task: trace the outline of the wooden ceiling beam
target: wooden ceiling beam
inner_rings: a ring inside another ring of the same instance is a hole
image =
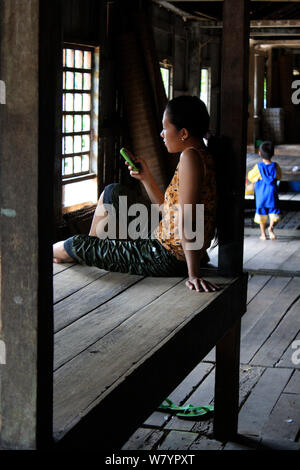
[[[171,0],[170,3],[178,3],[176,2],[185,3],[190,3],[195,2],[199,3],[214,2],[223,2],[223,0]],[[288,0],[251,0],[249,1],[262,2],[279,2],[292,3],[299,2],[300,4],[300,0],[292,0],[294,1]]]

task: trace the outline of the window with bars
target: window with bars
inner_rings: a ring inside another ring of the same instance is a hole
[[[62,139],[62,175],[64,179],[87,174],[91,172],[91,140],[92,88],[92,65],[93,53],[92,49],[75,47],[69,46],[63,49],[63,94]]]
[[[62,95],[62,171],[63,197],[63,207],[71,208],[87,202],[94,203],[97,199],[97,182],[98,124],[98,104],[99,96],[98,92],[99,78],[99,48],[69,44],[65,44],[63,50]]]

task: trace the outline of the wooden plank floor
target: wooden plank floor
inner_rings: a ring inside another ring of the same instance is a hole
[[[281,181],[300,181],[300,156],[294,155],[280,154],[276,153],[272,160],[273,161],[278,163],[282,170],[282,174]],[[247,174],[254,166],[256,164],[261,161],[261,157],[257,154],[253,153],[248,153],[246,163],[246,170]]]
[[[242,331],[240,380],[239,442],[217,442],[212,435],[212,418],[201,420],[184,420],[164,412],[154,411],[123,447],[128,450],[180,450],[281,449],[300,449],[299,436],[300,420],[300,357],[295,348],[296,343],[300,346],[300,238],[281,236],[280,232],[276,241],[260,241],[257,236],[245,236],[245,270],[249,271],[248,295],[247,299],[248,309],[242,321]],[[157,279],[123,274],[110,273],[98,269],[70,264],[54,265],[54,313],[55,335],[54,373],[55,389],[63,390],[66,382],[69,393],[75,371],[88,357],[91,370],[87,372],[92,376],[101,390],[102,386],[96,374],[93,375],[93,358],[99,351],[100,338],[106,336],[108,343],[112,340],[110,332],[124,321],[129,325],[124,336],[125,344],[130,335],[130,318],[138,312],[149,311],[154,315],[157,299],[165,298],[167,307],[183,298],[184,291],[181,278],[161,278],[159,283]],[[185,379],[169,397],[178,404],[191,403],[195,405],[212,404],[214,394],[215,353],[213,349],[207,356]],[[55,410],[54,425],[57,432],[64,428],[67,416],[68,425],[74,424],[74,417],[68,406],[69,396],[66,389],[64,394],[55,395]],[[85,384],[84,391],[78,403],[84,409],[88,409],[93,399],[90,393],[90,384]],[[210,253],[212,265],[216,265],[217,253],[217,248]],[[112,380],[116,380],[113,364],[111,370]],[[76,393],[76,383],[71,393]],[[123,307],[126,303],[126,315]]]
[[[140,362],[162,345],[196,315],[217,299],[235,280],[228,278],[221,278],[212,274],[209,278],[223,287],[221,291],[200,295],[187,289],[185,285],[185,279],[180,277],[168,278],[145,277],[119,273],[112,273],[99,269],[77,264],[54,265],[54,409],[54,437],[58,440],[84,416],[112,389],[136,368],[135,364]]]
[[[275,146],[275,155],[298,156],[300,157],[300,144],[281,144]],[[254,146],[252,145],[247,145],[247,153],[251,154],[255,153]]]
[[[289,231],[284,231],[285,235],[281,235],[281,230],[277,230],[275,226],[275,231],[277,238],[276,240],[259,240],[259,229],[251,229],[251,235],[244,236],[244,270],[251,273],[300,276],[300,230],[293,230],[292,234],[299,233],[299,235],[288,236]],[[211,265],[217,267],[218,251],[218,246],[213,250],[209,251],[210,261]]]
[[[185,420],[165,412],[155,411],[132,436],[123,448],[127,450],[238,450],[300,450],[300,283],[300,238],[281,237],[277,240],[264,242],[253,236],[245,237],[245,270],[250,270],[248,285],[247,311],[242,320],[241,343],[239,437],[238,442],[220,442],[213,439],[212,418]],[[172,393],[170,397],[175,404],[209,405],[213,404],[214,390],[215,353],[213,349],[207,356]],[[212,264],[216,263],[217,249],[211,255]]]
[[[286,200],[293,201],[300,201],[300,193],[298,192],[279,192],[278,194],[279,200],[283,200],[288,201]],[[245,199],[252,200],[254,200],[254,195],[252,194],[247,194],[246,196],[245,194]]]

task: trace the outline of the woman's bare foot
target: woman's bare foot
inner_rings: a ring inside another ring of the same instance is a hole
[[[56,263],[75,262],[74,258],[70,257],[64,248],[64,241],[62,241],[55,243],[53,246],[53,262]]]
[[[263,236],[263,234],[258,238],[261,240],[267,240],[267,238],[265,234]]]
[[[275,240],[276,238],[276,237],[273,231],[273,228],[269,227],[268,230],[269,236],[271,240]]]

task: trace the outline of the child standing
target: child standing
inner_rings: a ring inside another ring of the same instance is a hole
[[[254,221],[260,225],[261,234],[259,239],[266,240],[266,223],[269,215],[270,223],[268,230],[269,236],[271,240],[275,240],[276,238],[273,230],[275,223],[281,219],[277,189],[277,180],[280,180],[281,176],[281,170],[278,164],[270,161],[274,154],[274,144],[270,141],[263,141],[259,148],[259,155],[262,157],[262,161],[257,164],[248,172],[248,180],[255,184],[254,189],[255,194],[256,210]]]

